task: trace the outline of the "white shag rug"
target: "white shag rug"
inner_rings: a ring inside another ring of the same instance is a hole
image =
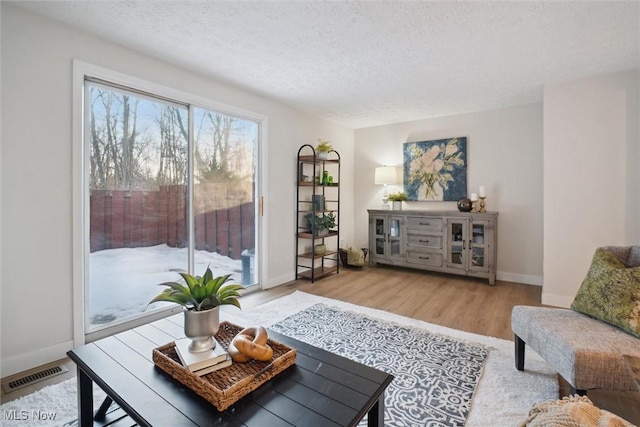
[[[33,393],[1,405],[0,420],[0,426],[41,427],[59,427],[78,418],[77,405],[77,382],[75,377],[54,385],[47,386]],[[106,396],[104,392],[94,384],[94,410],[98,408]]]
[[[320,303],[406,326],[423,329],[431,332],[482,345],[489,349],[482,376],[474,394],[466,426],[475,427],[516,426],[526,418],[531,407],[536,403],[558,398],[559,389],[556,373],[532,350],[528,348],[524,372],[515,370],[513,342],[491,337],[468,333],[401,316],[395,314],[296,291],[289,295],[249,310],[240,311],[232,307],[222,306],[221,319],[245,326],[262,325],[267,327],[315,304]],[[29,395],[1,405],[0,421],[2,426],[40,427],[59,426],[77,418],[77,402],[76,379],[71,379],[58,384],[49,386]],[[103,392],[94,386],[94,408],[98,407],[104,397]],[[36,419],[38,412],[55,414],[55,420]],[[15,420],[6,419],[13,414],[19,416],[26,413],[29,419]]]

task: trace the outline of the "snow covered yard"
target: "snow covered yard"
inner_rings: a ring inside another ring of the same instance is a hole
[[[147,307],[148,302],[165,288],[157,285],[164,282],[181,280],[178,272],[187,270],[187,249],[170,247],[164,244],[150,247],[124,248],[103,250],[92,253],[90,258],[91,274],[90,308],[92,326],[107,323],[142,313]],[[208,265],[216,276],[231,274],[231,283],[242,283],[242,261],[205,251],[195,251],[195,275],[203,275]],[[168,303],[156,303],[149,308],[159,307]]]

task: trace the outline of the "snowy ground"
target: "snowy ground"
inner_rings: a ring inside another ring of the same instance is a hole
[[[187,248],[173,248],[164,244],[151,247],[113,249],[98,251],[91,254],[90,262],[91,268],[91,293],[90,297],[91,325],[107,323],[141,313],[147,309],[148,302],[165,288],[156,286],[160,283],[180,280],[179,271],[187,271]],[[230,283],[242,283],[242,261],[229,258],[216,253],[204,251],[195,251],[195,275],[202,275],[209,265],[216,276],[232,274]],[[157,303],[149,307],[149,309],[160,307],[163,303]]]

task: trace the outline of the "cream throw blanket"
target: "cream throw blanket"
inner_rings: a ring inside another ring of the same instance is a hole
[[[347,264],[357,266],[363,266],[365,257],[364,253],[361,249],[354,247],[347,247]]]
[[[534,405],[529,414],[529,418],[522,423],[519,427],[634,427],[632,424],[612,413],[601,409],[592,404],[589,398],[585,396],[573,396],[554,401],[548,401]]]

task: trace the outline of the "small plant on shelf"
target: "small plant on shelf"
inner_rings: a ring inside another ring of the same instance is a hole
[[[319,142],[317,146],[316,145],[316,150],[318,158],[322,160],[327,160],[328,158],[329,152],[333,149],[331,144],[330,142],[325,140],[320,139],[318,140]]]
[[[325,214],[319,215],[314,215],[312,212],[306,215],[307,224],[307,228],[313,233],[318,235],[327,234],[328,230],[336,226],[336,218],[334,212],[330,212]]]
[[[393,202],[394,201],[399,202],[408,200],[408,198],[405,192],[399,192],[395,193],[392,193],[388,195],[388,200]]]
[[[323,152],[327,153],[332,150],[332,146],[330,142],[326,140],[318,139],[318,144],[316,147],[316,151],[320,153]]]

